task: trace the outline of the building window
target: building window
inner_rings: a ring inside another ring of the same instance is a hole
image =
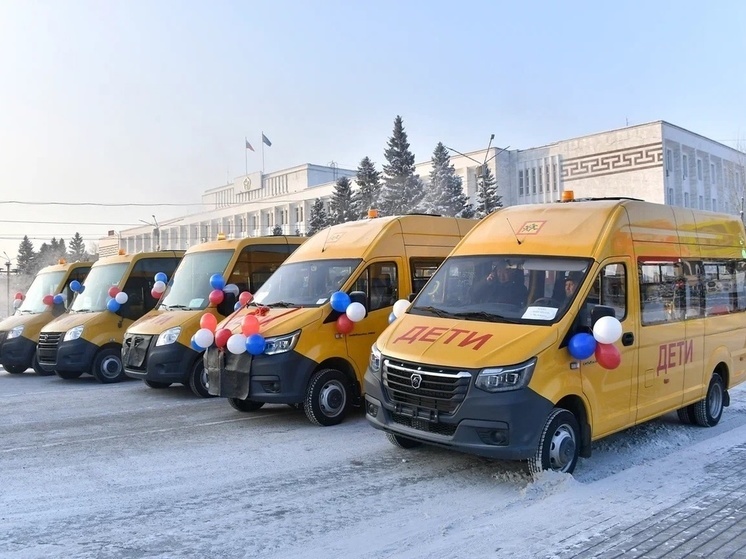
[[[667,204],[672,205],[674,204],[674,189],[672,188],[668,188],[668,195]]]
[[[519,169],[518,174],[519,196],[523,196],[524,194],[524,171]]]
[[[554,174],[553,189],[556,193],[558,189],[559,177],[558,172],[558,168],[556,163],[553,163],[553,176]]]
[[[668,174],[672,172],[673,172],[673,152],[671,149],[667,149],[666,152],[666,176],[670,175]]]
[[[688,176],[688,157],[685,153],[682,156],[682,178],[687,180]]]
[[[536,175],[536,169],[535,167],[531,169],[531,178],[532,194],[536,194],[536,188],[537,184]]]
[[[684,207],[689,207],[689,193],[685,192],[684,195]]]
[[[711,183],[712,184],[716,184],[716,168],[714,163],[710,163]]]
[[[718,211],[717,208],[717,201],[714,197],[712,200],[712,211]]]
[[[697,158],[696,162],[697,178],[700,181],[704,180],[703,179],[703,171],[702,160]]]

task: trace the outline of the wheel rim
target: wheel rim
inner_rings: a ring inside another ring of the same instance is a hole
[[[711,417],[716,418],[719,416],[722,411],[723,401],[723,393],[721,384],[717,382],[714,382],[707,398],[708,402],[707,403]]]
[[[549,456],[549,465],[551,470],[561,472],[567,471],[573,462],[576,450],[576,445],[575,434],[572,428],[566,424],[558,426],[553,435],[550,443]]]
[[[200,383],[204,390],[207,391],[209,390],[209,378],[208,373],[206,367],[203,366],[198,377]]]
[[[343,385],[338,380],[333,380],[324,384],[319,394],[319,405],[323,414],[328,417],[334,417],[340,414],[344,410],[346,402],[346,392]]]
[[[122,366],[120,361],[117,357],[113,356],[107,356],[101,361],[100,371],[103,376],[108,379],[112,379],[117,377],[122,371]]]

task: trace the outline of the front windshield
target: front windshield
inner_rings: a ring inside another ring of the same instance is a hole
[[[129,265],[128,263],[119,263],[99,266],[93,266],[90,272],[84,282],[84,291],[76,296],[71,307],[71,311],[84,312],[93,312],[106,310],[106,305],[109,298],[108,293],[110,287],[119,285]]]
[[[269,306],[275,305],[313,307],[321,306],[328,301],[331,294],[340,289],[350,277],[361,261],[360,259],[339,259],[289,263],[280,266],[254,295],[254,303]]]
[[[223,274],[234,252],[230,250],[219,250],[221,251],[198,252],[185,255],[174,274],[173,279],[160,302],[159,309],[170,310],[182,309],[195,310],[201,310],[207,307],[209,303],[208,296],[211,290],[210,277],[214,274]]]
[[[583,282],[592,261],[586,259],[574,259],[546,256],[478,255],[448,258],[426,285],[412,304],[409,313],[423,315],[449,317],[471,320],[533,324],[552,324],[563,316]]]
[[[60,283],[64,279],[66,272],[64,271],[58,271],[38,274],[33,281],[21,305],[17,311],[21,314],[36,314],[44,312],[48,307],[43,302],[43,298],[47,295],[53,295],[57,294],[59,289],[61,290]]]

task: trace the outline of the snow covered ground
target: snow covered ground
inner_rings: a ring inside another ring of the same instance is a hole
[[[222,399],[198,399],[182,386],[153,391],[137,381],[102,386],[88,376],[71,382],[32,374],[12,375],[0,371],[0,558],[68,557],[162,558],[183,557],[412,557],[556,557],[609,528],[630,525],[681,501],[704,483],[717,483],[712,466],[746,442],[746,387],[737,387],[718,427],[708,429],[682,425],[671,415],[621,433],[595,444],[592,459],[581,459],[574,476],[546,473],[533,481],[519,464],[498,462],[428,447],[407,451],[395,448],[358,413],[333,429],[312,426],[302,413],[285,406],[269,406],[253,414],[239,414]]]

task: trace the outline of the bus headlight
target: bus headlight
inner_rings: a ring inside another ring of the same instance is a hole
[[[371,348],[371,353],[369,361],[369,366],[372,372],[376,374],[380,374],[381,367],[382,355],[376,344],[374,343]]]
[[[81,337],[83,330],[83,326],[82,325],[69,329],[65,334],[62,341],[70,341],[75,340]]]
[[[177,340],[181,332],[181,327],[177,326],[168,329],[162,332],[158,337],[155,345],[160,346],[172,344]]]
[[[300,335],[300,329],[290,334],[265,339],[265,347],[264,354],[271,355],[284,353],[292,350],[296,345]]]
[[[520,389],[525,387],[529,383],[537,361],[535,357],[525,362],[520,364],[502,367],[485,368],[480,371],[475,382],[475,386],[482,390],[493,393]]]
[[[24,325],[20,325],[13,328],[8,332],[6,340],[7,339],[12,339],[20,337],[24,329]]]

